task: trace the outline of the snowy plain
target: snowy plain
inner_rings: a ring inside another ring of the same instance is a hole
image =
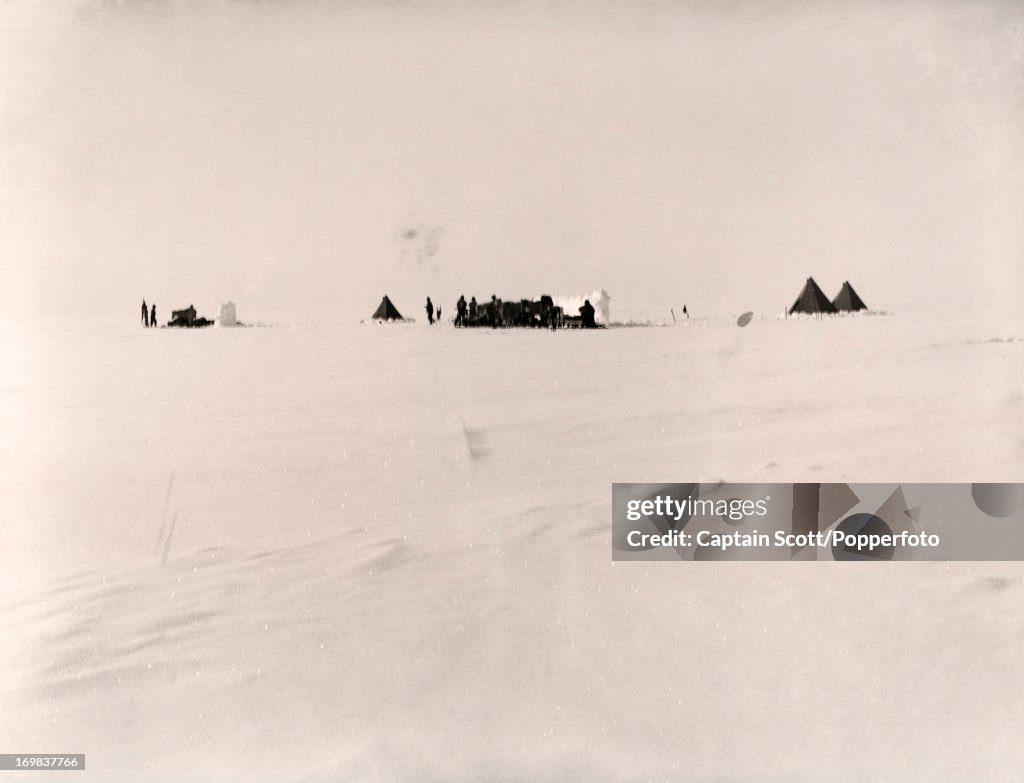
[[[739,329],[734,316],[667,327],[584,331],[464,330],[421,324],[321,324],[185,331],[124,326],[4,328],[0,494],[3,617],[0,729],[5,752],[85,752],[88,768],[75,781],[863,781],[1011,780],[1024,776],[1018,738],[1024,722],[1024,566],[1018,563],[611,563],[611,482],[668,481],[1013,482],[1024,474],[1024,327],[1019,320],[920,311],[892,315],[784,320],[762,317]],[[5,780],[66,780],[71,773],[7,773]]]

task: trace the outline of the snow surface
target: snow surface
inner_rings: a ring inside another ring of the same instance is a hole
[[[675,328],[585,330],[441,330],[410,324],[216,330],[62,329],[3,331],[0,544],[5,631],[0,637],[0,735],[4,752],[85,752],[88,766],[74,781],[635,781],[864,781],[1011,780],[1024,776],[1019,740],[1024,714],[1024,568],[1019,563],[777,564],[611,563],[609,508],[613,481],[1018,481],[1024,466],[1022,371],[1024,329],[1019,322],[947,321],[940,313],[810,320],[692,321]],[[7,773],[4,780],[67,780],[69,773]]]

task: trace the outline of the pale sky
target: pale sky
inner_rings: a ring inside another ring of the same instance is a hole
[[[161,317],[190,303],[212,318],[220,301],[235,300],[242,320],[353,320],[369,316],[385,291],[405,314],[421,318],[425,296],[450,309],[459,294],[508,298],[608,289],[614,315],[688,305],[694,314],[781,313],[812,274],[831,297],[848,278],[872,308],[991,305],[1018,309],[1024,289],[1024,5],[1014,2],[579,2],[553,3],[311,2],[128,2],[15,0],[0,6],[0,302],[18,317],[134,319],[141,299],[157,302]]]

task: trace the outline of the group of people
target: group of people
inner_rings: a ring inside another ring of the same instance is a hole
[[[456,304],[456,317],[454,323],[455,327],[462,327],[467,326],[470,321],[475,322],[479,316],[479,307],[474,296],[467,305],[464,295],[460,295],[460,297]],[[493,326],[497,326],[500,318],[501,303],[496,297],[492,295],[493,311],[494,315],[489,320]]]
[[[550,296],[542,296],[539,302],[524,301],[512,303],[504,303],[493,294],[490,301],[479,305],[474,295],[468,303],[461,294],[456,304],[456,315],[453,323],[455,327],[486,326],[497,328],[503,326],[542,326],[554,328],[564,325],[571,319],[565,319],[561,307],[556,307]],[[597,328],[595,317],[595,309],[587,299],[583,305],[579,310],[578,324],[584,328]],[[435,307],[428,296],[425,307],[429,324],[433,324],[435,320]],[[438,307],[436,311],[436,319],[440,321],[442,308]]]
[[[141,315],[142,325],[145,327],[157,327],[156,312],[156,306],[153,302],[147,313],[147,305],[144,299],[141,306]]]
[[[456,316],[454,320],[454,326],[461,327],[472,325],[481,325],[481,321],[493,327],[502,326],[502,301],[492,294],[491,302],[481,307],[473,296],[468,304],[461,294],[456,304]],[[434,322],[430,319],[432,306],[428,296],[427,303],[428,321]],[[440,307],[436,315],[440,319]]]

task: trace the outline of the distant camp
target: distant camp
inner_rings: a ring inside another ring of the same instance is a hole
[[[848,281],[844,282],[842,288],[833,300],[828,299],[813,278],[809,277],[796,300],[788,310],[786,314],[833,314],[843,312],[854,312],[868,309],[866,305],[856,292]]]
[[[455,317],[448,320],[457,328],[508,328],[517,327],[559,329],[564,328],[581,328],[594,329],[605,328],[609,319],[608,312],[608,294],[602,290],[586,297],[555,297],[545,294],[535,300],[524,298],[507,302],[494,294],[479,303],[474,295],[468,302],[463,294],[454,305]],[[401,322],[406,321],[386,294],[369,320],[380,322]],[[431,299],[427,296],[425,308],[429,324],[440,323],[441,306],[435,310]],[[592,304],[589,297],[594,298],[597,305]]]
[[[164,328],[200,328],[215,325],[223,327],[242,327],[247,325],[238,320],[234,302],[229,301],[221,304],[217,319],[213,320],[204,317],[198,316],[195,307],[191,304],[186,308],[172,311],[171,320],[166,323]],[[147,313],[146,301],[143,301],[141,310],[142,324],[146,327],[158,327],[156,316],[156,305],[152,304]]]

